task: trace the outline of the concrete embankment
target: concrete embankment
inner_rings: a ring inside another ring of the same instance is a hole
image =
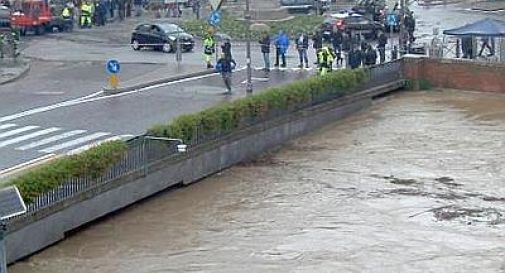
[[[364,109],[370,105],[374,97],[402,88],[404,84],[403,80],[396,81],[332,101],[299,111],[288,116],[283,116],[245,129],[218,140],[196,147],[186,154],[153,163],[149,167],[149,172],[146,176],[143,169],[133,172],[128,175],[72,197],[54,206],[49,207],[13,223],[7,236],[8,261],[13,262],[36,252],[65,238],[65,234],[72,230],[177,184],[190,184],[221,170],[282,145],[288,141],[358,111]]]

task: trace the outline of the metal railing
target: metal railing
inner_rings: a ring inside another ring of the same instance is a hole
[[[133,172],[142,171],[147,176],[147,167],[155,162],[168,159],[177,155],[179,151],[177,146],[181,142],[158,141],[154,139],[147,141],[145,136],[138,136],[127,141],[128,147],[126,154],[102,175],[98,177],[85,177],[71,178],[66,182],[60,186],[37,197],[27,204],[27,212],[23,215],[11,218],[8,222],[21,218],[30,216],[41,210],[55,205],[85,192],[96,190],[104,185]],[[329,92],[328,94],[320,95],[314,95],[310,100],[299,103],[288,109],[270,109],[266,115],[250,117],[240,121],[240,128],[244,128],[255,125],[270,119],[285,116],[297,111],[316,105],[336,99],[345,95],[343,92]],[[355,88],[354,92],[364,90],[398,80],[402,79],[401,70],[401,61],[395,61],[367,68],[368,78],[367,82]],[[187,143],[192,147],[213,141],[230,134],[235,130],[205,132],[202,126],[197,126],[194,130],[191,142]]]

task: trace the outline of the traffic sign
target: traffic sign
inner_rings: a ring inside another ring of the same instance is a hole
[[[220,9],[221,3],[224,1],[222,0],[209,0],[211,6],[214,11],[216,11]]]
[[[221,20],[221,13],[219,11],[215,10],[211,12],[208,19],[209,24],[213,26],[218,26],[220,24]]]
[[[108,60],[106,64],[106,68],[107,72],[112,74],[116,74],[120,72],[120,65],[119,61],[112,59],[110,60]]]

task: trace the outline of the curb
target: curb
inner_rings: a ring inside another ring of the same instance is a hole
[[[24,172],[36,167],[47,163],[54,160],[62,157],[62,155],[48,154],[43,156],[20,164],[6,169],[0,170],[0,186],[9,180],[18,176]]]
[[[4,85],[15,81],[25,76],[29,71],[31,67],[29,62],[23,64],[23,68],[21,72],[11,77],[4,80],[0,80],[0,85]]]
[[[111,95],[131,91],[153,86],[182,80],[195,77],[214,74],[214,73],[218,73],[213,69],[204,71],[188,73],[159,79],[140,83],[129,86],[114,88],[105,87],[102,89],[105,95]]]

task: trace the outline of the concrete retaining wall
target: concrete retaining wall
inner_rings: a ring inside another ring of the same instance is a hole
[[[186,154],[154,163],[148,168],[149,173],[145,176],[141,170],[75,197],[30,217],[13,224],[6,238],[8,263],[11,263],[64,239],[65,233],[110,213],[118,210],[172,186],[180,183],[189,184],[249,158],[254,157],[270,149],[286,143],[286,142],[369,106],[374,96],[395,90],[403,86],[403,80],[331,102],[313,107],[299,112],[245,129],[227,137],[192,149]]]

